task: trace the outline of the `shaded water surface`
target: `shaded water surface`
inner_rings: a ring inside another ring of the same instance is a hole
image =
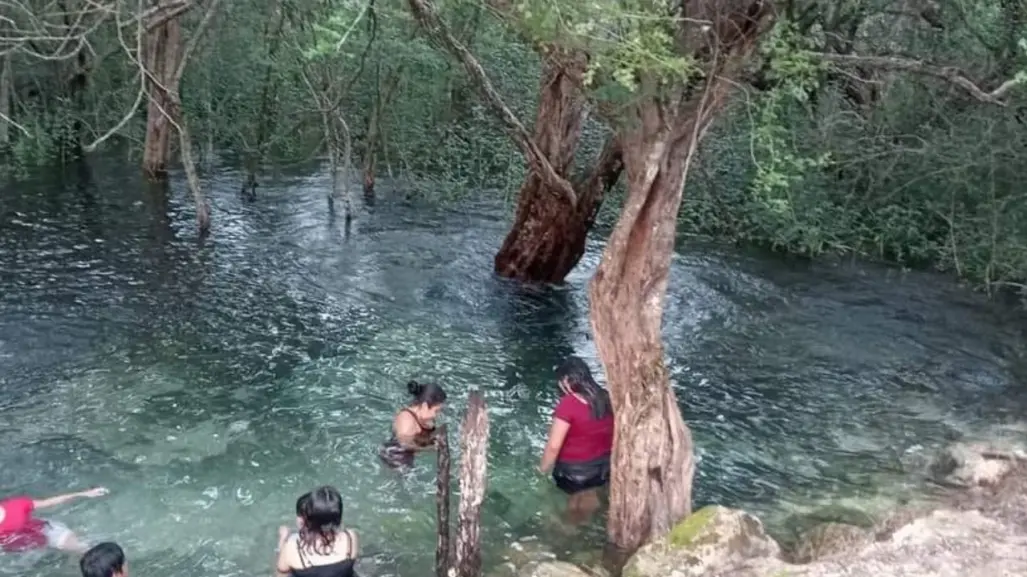
[[[277,525],[291,522],[295,497],[318,483],[333,483],[344,492],[346,522],[359,530],[367,553],[363,574],[419,577],[431,573],[434,542],[433,459],[425,458],[406,480],[382,469],[374,453],[411,378],[440,381],[450,393],[449,421],[456,423],[471,388],[485,391],[493,430],[485,540],[490,555],[517,536],[549,533],[560,495],[534,471],[555,397],[551,368],[572,352],[597,363],[588,331],[585,285],[602,247],[595,243],[566,288],[524,289],[491,277],[491,258],[503,235],[508,210],[497,204],[470,203],[446,210],[386,200],[358,212],[350,237],[325,208],[323,175],[288,176],[262,187],[254,203],[238,198],[239,175],[225,171],[207,182],[215,206],[213,235],[202,245],[195,240],[193,214],[179,180],[167,191],[140,184],[133,168],[96,167],[93,173],[44,176],[0,190],[0,492],[44,495],[103,483],[113,494],[52,512],[92,540],[112,538],[125,545],[138,572],[155,577],[268,575]],[[666,317],[668,353],[682,408],[695,431],[699,454],[697,501],[748,507],[774,518],[804,504],[840,497],[869,500],[899,491],[914,457],[964,433],[1020,415],[1026,402],[1014,376],[1024,320],[932,276],[847,267],[808,267],[694,246],[675,257]],[[74,575],[74,565],[57,554],[0,558],[0,572],[30,576]]]

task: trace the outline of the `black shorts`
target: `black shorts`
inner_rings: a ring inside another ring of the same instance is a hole
[[[604,486],[608,483],[610,474],[610,457],[606,456],[592,461],[584,462],[556,462],[552,476],[557,487],[568,495]]]
[[[399,470],[405,470],[413,467],[415,458],[415,452],[399,445],[398,442],[390,441],[381,446],[379,452],[379,456],[383,463],[391,468]]]

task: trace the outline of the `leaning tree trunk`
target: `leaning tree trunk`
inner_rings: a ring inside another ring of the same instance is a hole
[[[176,75],[182,55],[181,26],[177,18],[173,18],[166,21],[147,35],[144,62],[150,78],[146,83],[149,96],[143,158],[143,169],[148,178],[157,179],[166,177],[168,165],[170,161],[172,133],[175,129],[169,119],[170,108],[174,105],[169,94],[178,91]]]
[[[550,282],[561,282],[577,262],[575,247],[580,244],[583,248],[587,228],[583,227],[582,217],[594,213],[593,206],[579,198],[576,208],[556,192],[549,189],[534,171],[529,171],[519,193],[516,215],[510,230],[494,260],[495,271],[498,275],[519,280]],[[565,179],[571,168],[578,145],[586,112],[586,101],[577,81],[585,67],[584,58],[579,55],[563,58],[556,53],[547,61],[542,77],[533,138],[556,172]]]
[[[591,321],[596,344],[606,372],[615,416],[615,445],[613,450],[608,536],[614,546],[632,552],[652,537],[663,535],[678,521],[690,514],[694,467],[692,438],[678,407],[664,360],[661,333],[663,304],[676,236],[676,223],[686,177],[697,146],[714,117],[727,100],[736,76],[771,14],[769,2],[758,0],[686,0],[684,13],[691,16],[684,27],[713,23],[712,29],[692,35],[685,29],[681,36],[692,44],[688,52],[706,58],[705,78],[677,88],[675,95],[657,79],[645,79],[632,115],[620,132],[628,190],[627,198],[590,286]]]
[[[558,192],[547,186],[535,171],[529,172],[520,190],[514,222],[494,260],[494,268],[497,275],[522,281],[561,283],[577,264],[584,253],[587,237],[606,192],[616,184],[622,169],[619,142],[611,137],[596,161],[588,178],[573,184],[578,202],[573,206]],[[585,60],[581,55],[557,57],[552,54],[543,73],[534,133],[534,138],[556,172],[566,179],[571,169],[586,115],[586,101],[580,89],[580,75],[584,72]]]

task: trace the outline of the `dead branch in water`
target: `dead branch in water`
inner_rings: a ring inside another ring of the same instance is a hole
[[[474,391],[470,396],[468,408],[461,427],[461,449],[460,500],[458,518],[455,567],[457,577],[479,577],[482,566],[480,535],[481,509],[487,486],[487,452],[489,429],[487,413],[484,399],[480,392]]]
[[[437,453],[437,486],[436,493],[437,515],[437,544],[435,565],[436,577],[447,577],[448,570],[450,563],[450,528],[449,523],[450,501],[450,484],[451,478],[450,453],[448,439],[448,431],[445,425],[441,425],[436,433],[435,442]]]

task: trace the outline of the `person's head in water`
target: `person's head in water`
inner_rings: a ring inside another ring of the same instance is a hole
[[[600,419],[608,415],[612,411],[608,392],[595,381],[587,364],[580,358],[576,356],[570,356],[562,364],[557,367],[557,377],[560,389],[566,394],[576,394],[582,397],[589,405],[593,418]]]
[[[442,387],[434,383],[422,383],[412,380],[407,385],[408,391],[414,398],[409,407],[416,413],[418,418],[424,421],[434,419],[442,409],[447,397],[445,392]]]
[[[83,577],[128,577],[127,563],[124,552],[120,546],[112,542],[104,542],[94,546],[84,553],[80,560],[80,567]]]
[[[341,496],[335,488],[330,486],[322,486],[299,497],[296,503],[296,512],[299,531],[299,548],[321,555],[330,555],[333,551],[336,537],[341,528],[343,508]]]

